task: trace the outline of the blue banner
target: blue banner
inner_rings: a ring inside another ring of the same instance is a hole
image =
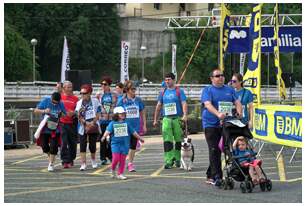
[[[288,27],[284,26],[279,26],[279,35],[280,51],[281,53],[296,52],[302,52],[302,26],[292,26]],[[231,27],[229,33],[227,53],[248,53],[250,49],[249,28],[245,27]],[[274,53],[274,48],[273,50],[274,45],[273,41],[274,29],[273,27],[261,27],[261,47],[262,45],[261,52],[264,53]]]

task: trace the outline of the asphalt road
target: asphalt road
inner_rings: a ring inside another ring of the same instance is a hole
[[[279,161],[275,161],[275,152],[280,149],[275,146],[266,146],[260,156],[263,160],[263,168],[268,177],[273,183],[272,191],[268,192],[264,192],[260,191],[259,186],[255,187],[252,193],[241,193],[239,186],[240,183],[236,182],[233,190],[227,190],[219,189],[214,186],[205,183],[205,171],[208,165],[208,155],[206,142],[203,139],[202,134],[197,135],[191,135],[195,149],[195,157],[194,170],[190,172],[186,172],[178,168],[174,168],[170,170],[164,170],[162,157],[163,151],[160,136],[148,137],[146,143],[136,156],[135,161],[137,172],[133,173],[126,172],[127,180],[118,180],[110,178],[109,165],[93,170],[89,164],[89,169],[83,172],[79,171],[80,163],[77,159],[74,168],[68,169],[64,169],[58,164],[54,173],[47,172],[47,163],[46,156],[42,154],[41,150],[35,146],[32,146],[28,149],[19,149],[5,150],[4,183],[4,201],[7,203],[53,202],[55,203],[66,202],[90,203],[94,202],[98,203],[139,202],[154,203],[169,202],[200,203],[213,202],[218,203],[223,202],[236,202],[257,203],[261,202],[288,203],[302,203],[302,162],[301,151],[298,151],[295,159],[291,164],[289,161],[292,151],[290,150],[285,150]],[[59,158],[56,163],[60,163]]]

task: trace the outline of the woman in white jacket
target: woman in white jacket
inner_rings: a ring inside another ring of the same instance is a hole
[[[82,171],[86,170],[86,156],[87,140],[89,143],[89,148],[91,155],[91,162],[93,168],[97,168],[96,157],[95,159],[96,153],[96,141],[101,132],[98,119],[99,120],[101,113],[101,105],[96,98],[91,98],[92,90],[91,85],[85,84],[87,85],[82,85],[80,94],[81,93],[82,97],[77,103],[75,111],[77,112],[79,121],[78,126],[78,132],[80,139],[80,153],[81,165],[80,170]]]

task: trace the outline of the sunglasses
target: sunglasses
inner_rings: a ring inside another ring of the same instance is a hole
[[[217,78],[224,77],[224,74],[218,74],[214,76],[212,76]]]
[[[101,87],[103,85],[104,86],[108,86],[110,84],[105,83],[101,83]]]

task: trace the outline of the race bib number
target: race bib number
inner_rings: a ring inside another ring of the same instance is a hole
[[[93,109],[90,109],[86,111],[85,114],[85,120],[87,120],[95,118],[95,113]]]
[[[128,136],[128,130],[127,123],[123,123],[121,124],[114,124],[114,137],[124,137]]]
[[[176,103],[168,103],[164,105],[165,114],[166,116],[171,115],[176,115],[177,113]]]
[[[232,116],[232,110],[233,104],[230,102],[219,102],[218,111],[221,113],[225,114],[229,116]]]
[[[139,118],[139,108],[136,106],[130,106],[126,107],[126,118]]]
[[[105,111],[108,115],[110,112],[111,104],[109,103],[104,103],[103,106],[105,110]]]

